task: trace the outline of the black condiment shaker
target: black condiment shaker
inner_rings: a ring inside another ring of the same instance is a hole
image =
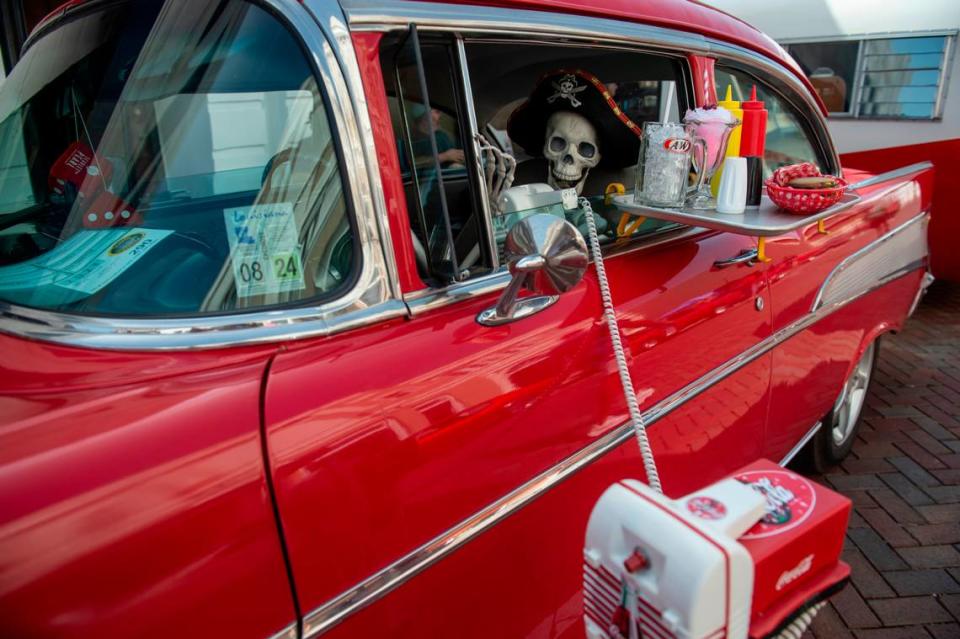
[[[747,183],[746,206],[759,206],[761,201],[763,182],[763,163],[761,157],[751,156],[746,157],[747,173]]]

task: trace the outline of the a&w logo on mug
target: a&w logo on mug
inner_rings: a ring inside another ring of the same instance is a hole
[[[691,143],[689,140],[681,138],[669,138],[664,141],[664,148],[668,151],[676,153],[688,153],[691,147]]]

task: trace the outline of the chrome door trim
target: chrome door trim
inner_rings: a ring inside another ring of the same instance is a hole
[[[304,619],[304,638],[318,636],[405,583],[413,577],[501,521],[524,507],[553,487],[619,446],[634,439],[632,423],[628,420],[555,465],[409,553],[395,562],[308,613]],[[821,320],[876,289],[880,283],[865,288],[848,298],[817,308],[655,404],[643,413],[643,418],[648,427],[787,340]],[[902,228],[928,217],[928,213],[924,212],[898,228]],[[885,239],[880,237],[867,247],[876,245]],[[811,430],[804,438],[813,437]]]
[[[779,465],[784,466],[788,464],[803,448],[816,434],[822,426],[822,422],[818,421],[797,443],[780,461]]]
[[[303,3],[327,37],[327,42],[336,45],[331,49],[346,79],[338,88],[348,91],[358,129],[356,139],[350,139],[350,152],[356,154],[365,158],[366,172],[358,174],[362,189],[370,193],[380,236],[377,240],[384,256],[393,298],[400,297],[399,277],[391,234],[376,147],[363,84],[350,32],[342,12],[334,9],[337,4],[318,0],[309,0]]]
[[[500,266],[498,253],[496,249],[495,233],[493,225],[493,217],[490,205],[490,194],[487,189],[487,183],[484,178],[483,161],[480,151],[480,144],[477,138],[479,134],[474,102],[471,98],[473,93],[463,38],[459,36],[455,39],[457,63],[462,78],[465,100],[466,120],[469,143],[473,151],[475,161],[473,165],[480,193],[481,214],[483,218],[483,232],[490,254],[492,262],[491,267],[495,272]]]
[[[803,116],[809,121],[833,169],[839,170],[840,162],[827,128],[825,118],[812,94],[796,75],[773,59],[746,48],[702,35],[626,21],[553,12],[400,0],[341,0],[352,31],[381,31],[403,28],[413,21],[425,29],[444,30],[462,34],[505,35],[559,38],[633,47],[642,46],[667,51],[700,54],[738,63],[764,72],[766,76],[787,87],[804,101]]]
[[[505,266],[501,266],[498,271],[441,288],[427,288],[405,294],[403,298],[412,316],[416,316],[449,305],[498,292],[507,286],[511,277]],[[604,258],[609,259],[636,251],[645,250],[671,242],[678,241],[713,232],[707,229],[677,225],[670,225],[621,245],[617,241],[603,246]]]
[[[309,10],[295,0],[262,0],[303,43],[330,103],[331,126],[340,137],[344,162],[341,171],[345,189],[350,190],[357,233],[355,238],[361,270],[352,288],[338,298],[318,305],[262,310],[248,313],[160,319],[134,319],[72,315],[0,302],[0,331],[18,336],[86,348],[130,350],[200,349],[288,340],[330,334],[406,315],[408,311],[400,298],[381,182],[372,142],[373,138],[354,51],[345,20],[336,3],[311,1]],[[49,23],[42,31],[49,32]]]

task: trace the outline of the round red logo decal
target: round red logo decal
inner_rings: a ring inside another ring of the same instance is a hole
[[[698,517],[711,520],[717,520],[723,518],[726,514],[727,510],[723,503],[715,499],[705,496],[698,496],[690,499],[686,502],[687,507],[689,511]]]
[[[811,484],[803,478],[787,472],[762,470],[743,472],[735,478],[748,485],[763,495],[766,501],[766,513],[762,519],[740,538],[744,539],[755,539],[780,534],[796,527],[809,517],[815,507],[816,495]]]
[[[663,145],[666,150],[675,153],[685,153],[689,152],[692,146],[691,141],[681,138],[667,138]]]

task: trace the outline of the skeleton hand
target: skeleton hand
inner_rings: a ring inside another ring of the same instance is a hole
[[[502,206],[500,200],[503,193],[512,185],[517,164],[516,159],[511,155],[502,151],[487,140],[483,135],[477,134],[477,139],[480,145],[479,152],[484,162],[483,167],[487,193],[492,214],[495,216],[503,214]]]

